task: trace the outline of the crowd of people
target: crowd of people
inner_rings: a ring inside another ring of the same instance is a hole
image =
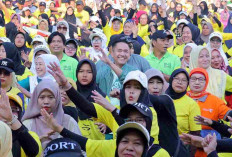
[[[85,157],[228,157],[232,157],[232,80],[232,0],[140,0],[2,0],[0,6],[0,157]]]

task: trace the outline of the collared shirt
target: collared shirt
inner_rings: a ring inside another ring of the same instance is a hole
[[[163,73],[169,75],[171,75],[173,71],[177,68],[181,66],[181,63],[179,58],[175,55],[171,54],[168,52],[166,52],[164,56],[160,59],[159,59],[152,53],[145,57],[150,64],[151,67],[159,70]]]
[[[78,63],[79,62],[75,59],[66,55],[67,54],[63,53],[63,56],[61,60],[60,61],[60,65],[61,69],[63,72],[66,78],[67,77],[68,77],[74,80],[75,81],[77,80],[76,75],[76,70]]]

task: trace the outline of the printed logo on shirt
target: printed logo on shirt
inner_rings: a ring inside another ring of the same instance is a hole
[[[2,61],[1,65],[3,66],[7,66],[7,61]]]
[[[171,63],[164,63],[164,67],[167,68],[171,68]]]
[[[209,109],[203,108],[203,111],[206,111],[212,113],[213,111],[213,109]]]
[[[63,67],[63,70],[67,70],[71,71],[71,66],[67,66],[67,65]]]

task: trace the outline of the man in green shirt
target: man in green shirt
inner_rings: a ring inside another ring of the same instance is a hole
[[[153,53],[152,53],[145,57],[150,64],[152,68],[154,68],[160,70],[163,74],[166,80],[168,81],[170,76],[175,69],[181,66],[181,64],[180,60],[177,55],[170,54],[167,50],[169,44],[169,40],[174,38],[173,37],[173,36],[169,34],[167,34],[165,30],[158,30],[160,31],[156,31],[152,36],[152,41]]]
[[[75,59],[66,55],[67,54],[63,53],[65,46],[66,39],[65,39],[64,35],[58,32],[54,32],[49,36],[48,41],[49,47],[52,54],[56,56],[57,56],[58,60],[59,58],[61,69],[66,77],[72,78],[75,82],[77,80],[76,75],[76,70],[78,63],[79,62]]]

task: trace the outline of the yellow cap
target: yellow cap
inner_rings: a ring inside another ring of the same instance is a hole
[[[18,95],[10,93],[7,93],[7,95],[9,98],[9,99],[14,101],[15,102],[22,108],[22,101],[20,97]]]

